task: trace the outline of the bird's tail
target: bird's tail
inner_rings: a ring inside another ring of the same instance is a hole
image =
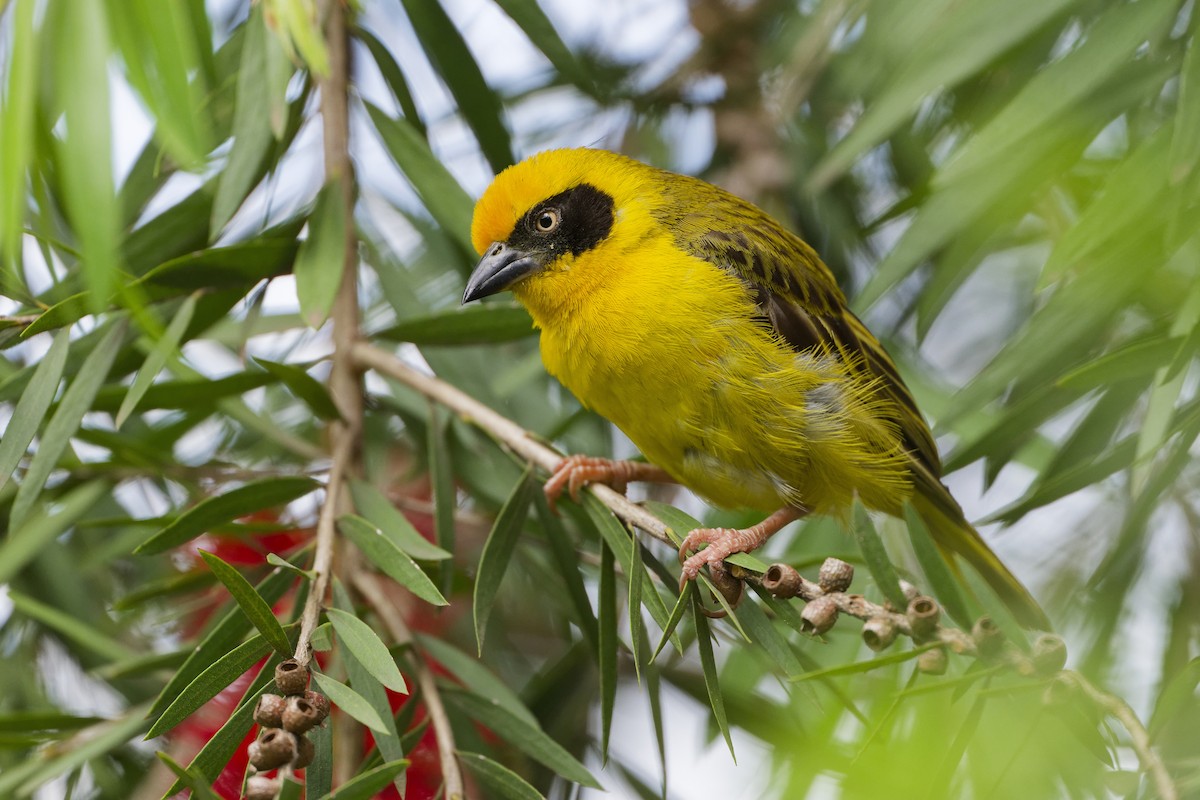
[[[1050,630],[1051,625],[1040,605],[990,548],[977,531],[966,519],[961,509],[943,485],[934,477],[928,481],[919,481],[912,500],[913,506],[928,527],[938,547],[945,553],[962,557],[985,579],[1022,625],[1033,629]]]

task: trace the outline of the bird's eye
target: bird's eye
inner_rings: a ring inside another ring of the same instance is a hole
[[[534,221],[534,225],[536,232],[544,234],[550,233],[556,230],[559,226],[561,219],[560,213],[555,209],[545,209],[538,214]]]

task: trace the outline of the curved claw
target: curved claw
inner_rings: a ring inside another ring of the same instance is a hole
[[[623,462],[615,462],[608,459],[578,455],[572,455],[561,460],[542,488],[552,512],[557,513],[557,502],[565,488],[573,501],[578,502],[580,498],[580,491],[590,483],[606,483],[619,492],[625,492],[626,483],[619,465]]]

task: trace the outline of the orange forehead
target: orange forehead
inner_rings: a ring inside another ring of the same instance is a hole
[[[562,149],[542,152],[502,171],[480,198],[475,207],[471,234],[474,247],[482,255],[493,242],[504,241],[509,237],[518,221],[531,209],[542,201],[586,181],[606,190],[620,173],[645,168],[636,161],[606,151],[585,149]],[[620,205],[620,201],[615,192],[609,191]]]

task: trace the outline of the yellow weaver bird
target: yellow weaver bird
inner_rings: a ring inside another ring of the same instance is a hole
[[[539,327],[543,363],[579,400],[624,431],[650,463],[566,457],[545,486],[550,501],[589,482],[679,482],[718,506],[774,512],[749,529],[694,529],[681,546],[682,580],[694,579],[704,564],[719,572],[729,554],[751,551],[788,523],[810,513],[844,515],[856,495],[870,508],[897,515],[910,500],[943,551],[961,556],[984,577],[1026,625],[1050,627],[1037,603],[987,546],[940,480],[941,466],[935,443],[910,393],[880,343],[850,310],[833,276],[811,247],[757,207],[705,181],[660,170],[621,155],[589,148],[545,151],[501,172],[475,207],[471,237],[482,258],[468,281],[463,303],[510,289]]]

